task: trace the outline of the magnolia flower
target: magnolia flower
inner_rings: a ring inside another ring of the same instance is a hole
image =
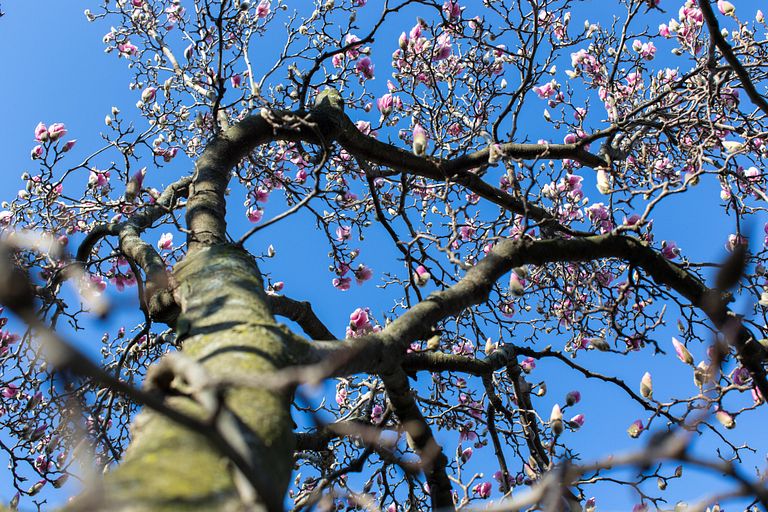
[[[349,291],[351,284],[351,277],[340,277],[332,279],[332,285],[336,288],[341,291]]]
[[[737,152],[741,150],[744,146],[744,144],[736,141],[726,141],[721,142],[722,146],[728,153],[732,154]]]
[[[473,455],[473,451],[471,447],[467,447],[469,448],[464,449],[461,451],[459,456],[462,462],[467,462],[471,457]]]
[[[158,90],[154,87],[146,87],[142,92],[141,97],[141,101],[145,103],[147,103],[151,102],[155,99],[156,95],[156,90]]]
[[[488,337],[485,344],[484,351],[486,355],[490,355],[491,354],[496,350],[497,346],[497,344],[492,341],[492,338]]]
[[[63,152],[67,152],[71,150],[75,145],[77,141],[78,140],[74,139],[66,142],[63,146],[61,150]]]
[[[579,391],[575,390],[574,390],[567,393],[565,401],[566,405],[570,406],[574,405],[580,401],[581,399],[581,395]]]
[[[379,110],[383,118],[388,116],[392,112],[394,105],[394,96],[390,93],[386,93],[381,97],[376,100],[377,109]]]
[[[490,496],[492,487],[490,482],[483,482],[476,485],[472,488],[472,492],[478,495],[479,498],[484,499],[488,498]]]
[[[666,240],[662,242],[661,254],[666,258],[671,260],[676,258],[680,254],[680,250],[674,241],[666,241]]]
[[[730,2],[726,0],[718,0],[717,5],[719,11],[724,15],[729,16],[733,16],[735,12],[735,6]]]
[[[631,424],[627,430],[628,435],[632,438],[637,438],[644,429],[642,420],[638,419]]]
[[[416,123],[413,128],[412,132],[413,138],[413,153],[418,156],[424,155],[426,151],[428,138],[425,130],[420,124]]]
[[[693,365],[693,357],[684,344],[683,344],[676,338],[672,336],[672,342],[676,353],[678,358],[684,363],[689,365]]]
[[[509,284],[509,291],[511,295],[518,296],[522,296],[524,293],[524,287],[522,282],[520,278],[516,272],[512,272],[510,275]]]
[[[348,226],[340,226],[336,228],[336,237],[337,241],[341,242],[347,240],[351,237],[351,228]]]
[[[268,0],[262,0],[257,6],[256,10],[256,14],[258,18],[262,19],[268,16],[270,12],[271,2]]]
[[[363,264],[360,264],[357,269],[353,271],[358,285],[362,285],[362,283],[372,278],[373,276],[373,270]]]
[[[596,186],[599,192],[606,195],[610,193],[611,189],[611,177],[609,173],[602,169],[597,171],[596,180]]]
[[[569,423],[572,428],[579,428],[583,426],[585,422],[585,417],[583,414],[579,414],[572,417],[569,421]]]
[[[36,141],[43,142],[48,139],[48,129],[44,123],[40,122],[35,128],[34,132]]]
[[[9,383],[6,387],[4,387],[1,393],[4,398],[12,398],[16,397],[19,391],[18,387],[13,384]]]
[[[157,245],[160,250],[168,250],[172,249],[173,245],[173,233],[163,233],[160,238]]]
[[[263,209],[256,207],[257,208],[251,207],[247,209],[246,215],[250,222],[254,223],[258,222],[262,219],[263,215]]]
[[[359,331],[364,329],[370,326],[370,319],[367,310],[363,308],[356,308],[350,316],[350,328],[355,331]]]
[[[643,397],[648,398],[652,397],[653,390],[651,374],[649,372],[645,372],[641,380],[640,388],[640,392]]]
[[[371,411],[371,419],[373,423],[380,423],[382,419],[383,413],[383,409],[381,405],[377,404],[375,405],[374,405]]]
[[[64,123],[53,123],[48,129],[48,136],[52,142],[57,140],[63,136],[67,133]]]
[[[361,74],[365,79],[372,79],[374,76],[374,65],[369,57],[363,57],[357,61],[355,68],[357,72]]]
[[[428,283],[431,278],[431,275],[423,265],[419,265],[413,275],[414,282],[419,286],[424,286]]]
[[[735,421],[732,415],[724,410],[718,409],[715,413],[716,419],[727,429],[732,429],[736,426]]]
[[[521,369],[526,373],[530,373],[536,366],[535,361],[532,357],[528,357],[521,363],[520,364]]]
[[[550,426],[554,435],[559,436],[564,430],[564,425],[562,419],[562,411],[559,405],[555,404],[552,409],[549,421],[550,421]]]

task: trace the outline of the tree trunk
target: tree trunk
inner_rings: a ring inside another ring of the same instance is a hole
[[[212,378],[246,379],[276,371],[290,364],[306,350],[306,344],[275,322],[267,302],[260,273],[254,259],[243,251],[230,245],[220,245],[193,252],[174,268],[176,298],[182,310],[177,323],[177,334],[184,339],[182,353],[202,364]],[[210,510],[245,510],[237,488],[234,468],[210,440],[154,412],[143,410],[132,425],[132,441],[122,462],[107,474],[101,488],[79,497],[68,510],[142,510],[165,511]],[[277,392],[253,387],[233,386],[226,392],[225,405],[242,424],[251,456],[249,461],[270,495],[260,496],[255,509],[273,510],[281,508],[292,470],[293,424],[290,415],[291,390]],[[202,419],[206,416],[199,405],[186,396],[172,396],[165,401],[174,408]]]

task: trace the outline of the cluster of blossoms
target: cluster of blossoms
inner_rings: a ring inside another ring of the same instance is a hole
[[[380,332],[382,328],[377,324],[372,323],[372,317],[368,308],[356,308],[350,316],[350,321],[346,328],[346,338],[354,338],[364,336],[373,333]]]

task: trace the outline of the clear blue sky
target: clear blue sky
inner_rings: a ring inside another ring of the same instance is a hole
[[[136,93],[127,90],[131,75],[124,62],[104,53],[101,38],[110,27],[103,23],[87,24],[81,10],[93,2],[65,2],[58,0],[2,2],[7,15],[0,20],[0,131],[0,170],[3,186],[0,199],[10,199],[20,185],[19,177],[24,170],[34,170],[28,154],[33,144],[33,127],[40,121],[66,123],[71,136],[79,140],[73,155],[83,156],[100,145],[99,131],[112,106],[118,106],[127,116],[135,116]],[[313,301],[316,313],[337,333],[342,334],[350,312],[360,306],[370,306],[378,318],[392,306],[393,293],[376,291],[372,282],[343,294],[331,289],[326,246],[309,218],[299,215],[265,232],[250,245],[254,252],[264,251],[270,242],[278,250],[278,258],[265,264],[263,269],[286,283],[285,293],[293,298]],[[609,452],[640,447],[644,437],[632,442],[624,431],[632,420],[646,417],[611,387],[584,382],[575,374],[564,372],[560,363],[541,361],[530,380],[547,377],[548,395],[534,403],[543,417],[569,390],[580,389],[584,398],[575,411],[587,414],[586,424],[579,432],[566,434],[572,447],[588,458]],[[719,186],[707,181],[686,197],[662,207],[655,217],[657,239],[673,239],[689,254],[700,260],[719,261],[723,256],[726,237],[736,229],[718,206]],[[680,378],[690,380],[690,371],[670,355],[653,357],[646,351],[624,358],[591,352],[579,362],[625,379],[636,388],[645,369],[653,368],[655,394],[666,397],[664,389]],[[745,471],[764,462],[768,447],[764,432],[764,411],[742,416],[732,438],[735,443],[749,442],[757,451],[755,457],[745,462]],[[396,254],[381,230],[373,229],[361,246],[366,263],[376,270],[385,270]],[[721,484],[716,476],[699,475],[680,484],[671,481],[667,497],[672,505],[679,498],[692,498]],[[636,500],[627,490],[610,487],[600,495],[600,510],[628,510]],[[490,446],[477,451],[469,468],[490,476],[497,468]],[[168,184],[175,176],[190,170],[189,164],[180,159],[152,179]],[[392,39],[412,25],[416,15],[402,17],[402,24],[387,26],[381,40]],[[376,87],[384,93],[387,59],[382,57],[377,64]],[[111,318],[109,324],[93,324],[97,336],[124,321],[124,314]],[[713,456],[716,445],[707,437],[696,444],[696,451]],[[126,308],[136,302],[130,291],[112,297]],[[439,436],[451,458],[454,435],[441,432]],[[603,0],[588,3],[596,21],[600,19]],[[7,502],[13,494],[9,485],[0,484],[0,500]],[[761,2],[734,1],[739,8],[752,9]],[[673,331],[657,336],[666,349]],[[231,232],[237,233],[247,225],[242,216]],[[681,2],[662,1],[673,13]],[[541,340],[539,348],[557,343],[557,339]],[[530,119],[532,129],[543,130],[538,119]],[[668,17],[647,22],[653,28]],[[88,340],[80,340],[87,349],[95,350]],[[267,210],[266,218],[278,213],[277,209]],[[0,453],[0,466],[5,467],[4,455]]]

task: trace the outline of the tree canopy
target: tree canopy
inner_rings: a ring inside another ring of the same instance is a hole
[[[721,506],[768,508],[761,421],[767,394],[768,293],[765,159],[768,155],[768,30],[757,2],[694,0],[306,0],[93,0],[83,21],[104,28],[102,61],[123,61],[131,76],[127,91],[88,134],[73,133],[68,119],[50,119],[29,127],[31,159],[20,190],[0,193],[0,448],[11,509],[60,504],[67,510],[472,510],[720,510]],[[12,5],[0,24],[14,23]]]

